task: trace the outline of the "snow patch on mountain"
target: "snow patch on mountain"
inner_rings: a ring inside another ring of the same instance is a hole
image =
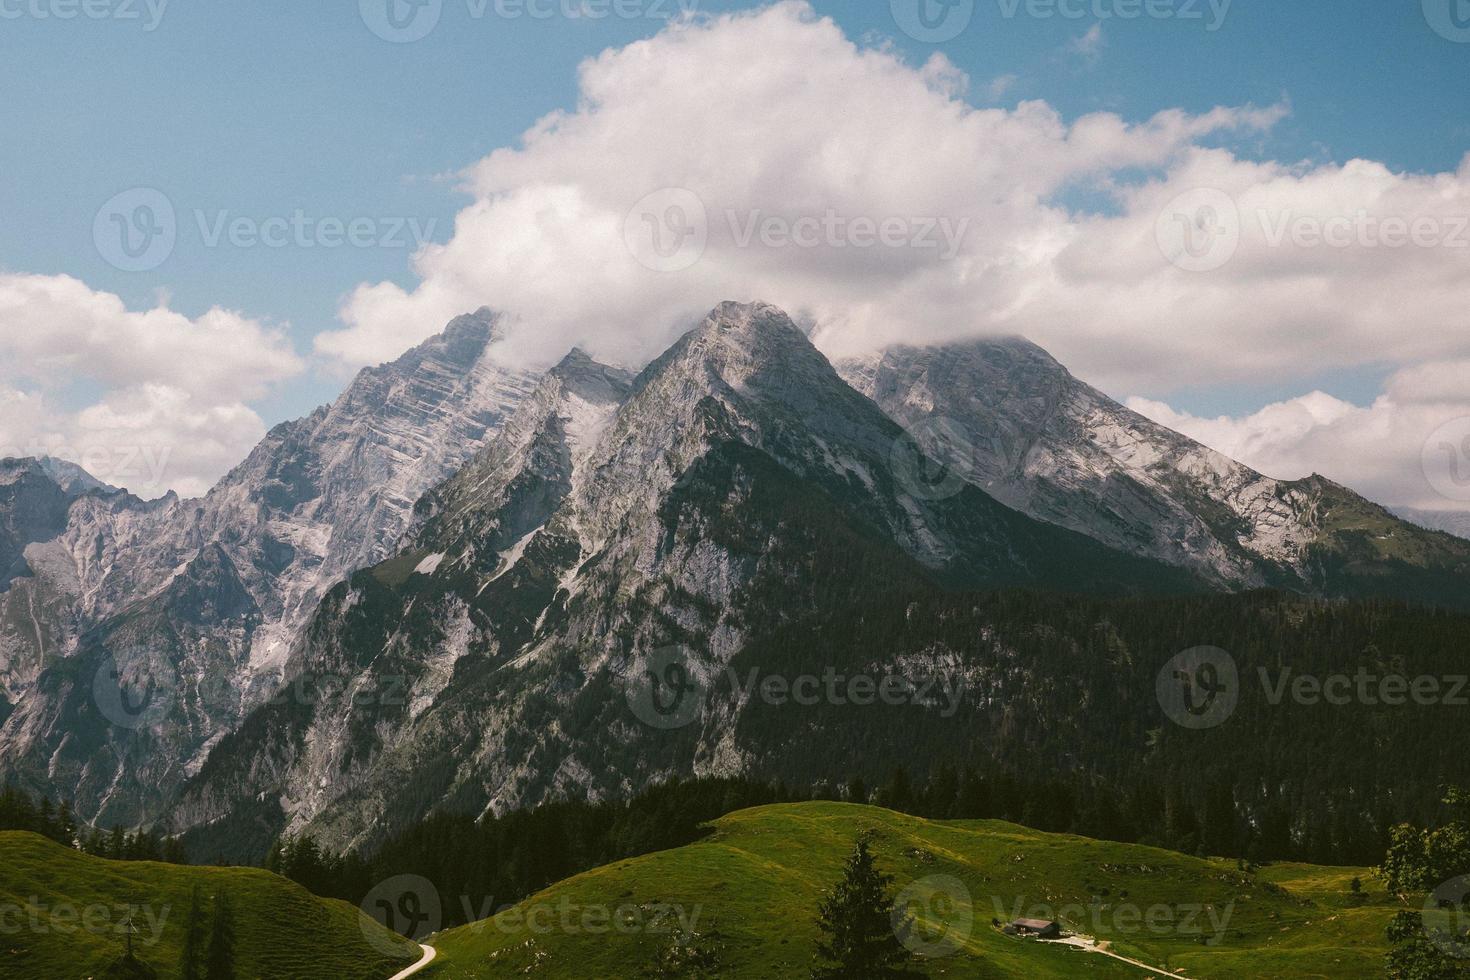
[[[446,556],[441,552],[429,555],[419,562],[413,571],[417,574],[432,575],[437,571]]]

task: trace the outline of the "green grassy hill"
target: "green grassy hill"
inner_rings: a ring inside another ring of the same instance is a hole
[[[117,862],[91,857],[30,833],[0,832],[0,977],[33,980],[74,980],[103,977],[124,950],[122,905],[136,904],[135,956],[163,978],[175,978],[193,887],[199,884],[207,902],[217,889],[227,892],[235,914],[237,977],[312,980],[384,980],[418,958],[418,948],[390,933],[346,903],[317,898],[295,884],[268,872],[253,869],[185,867],[147,862]]]
[[[522,976],[619,980],[646,976],[680,915],[698,936],[695,944],[716,951],[719,978],[805,978],[816,939],[814,916],[822,893],[835,881],[856,837],[866,832],[881,869],[895,876],[895,891],[914,885],[921,898],[921,940],[947,934],[955,950],[950,955],[918,961],[918,972],[928,977],[1143,977],[1147,971],[1097,953],[1005,936],[991,922],[1016,917],[1060,917],[1077,933],[1092,935],[1117,953],[1194,978],[1337,978],[1382,976],[1385,927],[1397,907],[1365,870],[1282,864],[1243,874],[1232,860],[1202,860],[1147,847],[1044,833],[997,821],[932,822],[872,807],[833,803],[763,806],[719,819],[710,837],[694,845],[616,863],[559,883],[493,919],[442,933],[427,941],[439,950],[439,961],[421,975],[436,980]],[[1361,876],[1366,898],[1351,897],[1350,881]]]

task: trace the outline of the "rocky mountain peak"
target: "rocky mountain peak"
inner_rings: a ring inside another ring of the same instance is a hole
[[[45,541],[64,528],[70,505],[77,495],[48,472],[42,460],[31,458],[8,458],[0,461],[0,590],[5,589],[14,578],[29,572],[24,556],[27,547],[36,542]]]
[[[0,485],[7,485],[29,476],[48,479],[69,496],[78,496],[92,490],[110,490],[114,489],[94,477],[79,466],[67,461],[47,456],[34,457],[8,457],[0,460]]]
[[[75,650],[83,635],[96,635],[101,654],[118,653],[106,646],[141,609],[160,622],[189,623],[198,635],[169,654],[179,672],[207,671],[229,689],[265,697],[286,667],[294,639],[326,590],[356,570],[391,556],[410,523],[414,504],[425,492],[462,468],[495,434],[538,379],[497,357],[500,317],[487,309],[461,317],[397,360],[361,371],[338,400],[304,418],[276,426],[246,459],[200,500],[141,502],[124,493],[68,495],[48,476],[32,480],[39,489],[0,509],[22,516],[13,529],[0,528],[0,623],[23,613],[28,629],[0,633],[0,684],[20,698],[37,680],[34,670],[13,667],[43,663],[42,652]],[[39,702],[16,712],[0,730],[0,779],[33,763],[44,773],[66,732],[23,723],[69,707]],[[74,743],[72,765],[110,767],[98,793],[78,792],[75,803],[91,818],[112,799],[118,819],[136,821],[138,796],[105,791],[115,777],[125,783],[142,777],[141,771],[121,772],[101,747]],[[210,730],[193,733],[206,740],[222,735],[236,720],[237,705],[210,718]],[[85,700],[89,690],[67,686],[60,697]],[[196,746],[188,740],[170,748],[186,758]],[[11,579],[25,587],[5,589]]]
[[[0,460],[0,485],[10,485],[22,479],[29,474],[33,474],[41,472],[39,461],[31,457],[7,457]]]
[[[634,400],[646,403],[625,410],[629,423],[655,413],[686,416],[708,397],[722,404],[732,420],[744,419],[743,424],[757,424],[755,417],[774,412],[781,416],[798,416],[818,431],[825,431],[833,421],[847,415],[872,413],[873,406],[850,388],[787,314],[771,304],[724,302],[643,371],[635,384]]]
[[[708,351],[725,350],[744,353],[752,357],[770,357],[779,353],[799,353],[804,357],[813,354],[820,358],[807,337],[783,310],[763,302],[744,303],[727,301],[715,307],[694,332],[695,343]]]
[[[1023,513],[1085,534],[1113,547],[1179,565],[1227,587],[1275,585],[1337,595],[1367,588],[1354,569],[1390,565],[1410,553],[1414,561],[1451,568],[1459,559],[1435,542],[1417,539],[1403,548],[1396,543],[1414,538],[1406,524],[1393,529],[1387,512],[1319,475],[1296,481],[1278,481],[1131,410],[1077,378],[1040,347],[1019,338],[989,338],[935,347],[894,346],[874,356],[839,363],[843,376],[907,429],[921,433],[939,424],[962,435],[970,481]],[[1344,572],[1320,570],[1352,555]]]
[[[450,321],[441,334],[425,342],[424,346],[443,355],[446,359],[467,364],[476,361],[487,347],[504,337],[503,316],[487,307],[481,307],[477,312],[462,315]]]
[[[625,397],[633,376],[629,372],[597,361],[579,347],[575,347],[547,374],[560,383],[563,389],[591,401],[603,402],[611,400],[619,401]]]
[[[116,489],[93,476],[80,466],[65,460],[45,456],[39,458],[37,462],[41,469],[66,492],[73,495],[78,495],[95,490],[113,493]]]

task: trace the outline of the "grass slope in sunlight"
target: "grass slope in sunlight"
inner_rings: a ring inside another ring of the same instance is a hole
[[[609,927],[604,910],[623,910],[629,920],[674,922],[658,910],[675,906],[719,959],[713,976],[756,979],[808,977],[817,933],[813,922],[823,892],[835,882],[856,837],[867,832],[881,871],[895,875],[895,893],[917,882],[921,895],[936,888],[958,895],[958,907],[921,925],[921,937],[948,921],[959,948],[948,956],[916,961],[917,974],[930,977],[1141,977],[1145,971],[1099,954],[1005,936],[991,924],[993,919],[1061,916],[1075,932],[1093,935],[1119,954],[1198,978],[1381,977],[1385,928],[1396,907],[1366,870],[1279,864],[1252,874],[1239,871],[1234,861],[1198,859],[1163,850],[1045,833],[998,821],[928,821],[878,808],[836,803],[805,803],[751,808],[716,821],[712,836],[694,845],[618,862],[559,883],[493,919],[442,933],[427,941],[438,948],[441,959],[422,976],[436,980],[522,976],[618,980],[647,977],[670,931]],[[1351,878],[1360,876],[1368,893],[1361,901],[1349,895]]]
[[[390,933],[346,903],[318,898],[288,880],[257,869],[188,867],[148,862],[118,862],[89,856],[30,833],[0,831],[0,979],[57,980],[102,977],[124,951],[121,905],[137,904],[135,955],[161,978],[175,979],[194,885],[203,890],[206,934],[213,893],[223,888],[231,901],[236,939],[236,975],[242,980],[267,977],[274,980],[384,980],[420,956],[416,946]]]

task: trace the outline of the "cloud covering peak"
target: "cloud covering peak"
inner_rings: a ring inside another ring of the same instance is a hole
[[[489,303],[524,325],[517,347],[545,362],[578,343],[599,357],[636,363],[650,358],[715,300],[724,296],[767,299],[817,323],[819,344],[845,354],[901,338],[949,339],[979,332],[1017,332],[1036,290],[1056,278],[1059,259],[1081,230],[1075,218],[1052,200],[1069,185],[1104,182],[1117,170],[1161,169],[1210,133],[1262,130],[1281,118],[1285,108],[1220,108],[1198,116],[1172,109],[1136,125],[1105,112],[1067,122],[1045,102],[1022,102],[1013,109],[975,108],[961,99],[969,81],[939,53],[917,68],[886,47],[861,47],[801,2],[785,2],[758,11],[681,20],[656,36],[605,53],[581,65],[579,106],[543,117],[515,148],[499,149],[466,172],[474,202],[460,213],[451,241],[425,248],[414,261],[421,282],[408,292],[391,283],[361,286],[341,308],[345,328],[319,337],[318,350],[354,365],[385,359],[427,335],[455,313]]]

